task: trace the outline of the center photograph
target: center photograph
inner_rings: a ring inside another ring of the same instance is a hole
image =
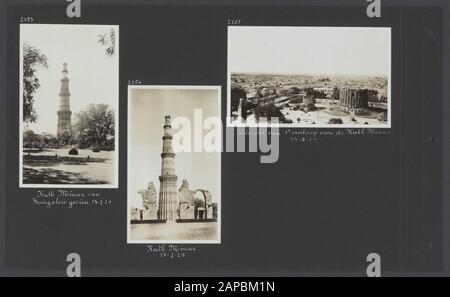
[[[221,181],[221,137],[220,86],[148,86],[140,85],[138,86],[129,86],[128,93],[128,216],[128,236],[127,243],[209,243],[216,244],[220,243]]]

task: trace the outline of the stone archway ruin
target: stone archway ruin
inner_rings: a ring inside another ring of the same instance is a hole
[[[199,189],[192,191],[194,197],[197,192],[201,192],[203,195],[204,199],[205,215],[205,219],[209,218],[208,217],[208,212],[207,197],[206,192],[209,192],[206,190],[202,189]]]

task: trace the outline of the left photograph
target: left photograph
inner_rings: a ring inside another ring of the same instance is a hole
[[[118,188],[118,135],[119,25],[20,24],[20,83],[19,188],[45,187]]]

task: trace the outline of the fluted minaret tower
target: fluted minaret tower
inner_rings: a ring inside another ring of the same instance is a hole
[[[158,210],[157,216],[159,220],[165,220],[168,222],[172,222],[176,221],[177,217],[178,194],[177,185],[177,177],[175,174],[175,162],[174,164],[175,154],[172,148],[172,141],[171,116],[165,116],[164,134],[162,138],[163,140],[163,149],[161,155],[162,159],[161,174],[159,177],[160,183],[160,190]]]
[[[70,102],[69,81],[68,76],[67,63],[64,63],[62,72],[61,85],[59,96],[60,96],[59,109],[57,113],[58,115],[57,136],[58,138],[66,131],[71,134],[72,132],[71,119]]]

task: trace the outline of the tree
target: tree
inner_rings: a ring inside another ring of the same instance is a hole
[[[66,145],[70,145],[75,143],[75,141],[71,131],[67,130],[66,130],[62,132],[61,132],[58,137],[59,145],[65,146]]]
[[[56,137],[51,137],[49,143],[52,147],[56,146],[58,145],[58,141]]]
[[[105,53],[108,58],[109,58],[115,55],[116,49],[116,40],[115,29],[111,28],[109,33],[105,34],[101,34],[97,36],[99,37],[98,43],[102,46],[106,46]]]
[[[114,149],[114,143],[111,144],[110,139],[114,137],[115,133],[115,120],[114,111],[106,104],[89,104],[87,109],[76,114],[75,115],[74,133],[80,147],[106,147],[109,149]]]
[[[300,93],[300,89],[299,88],[294,86],[294,87],[289,88],[288,92],[286,93],[289,95],[298,94]]]
[[[28,154],[30,154],[32,149],[33,148],[37,148],[42,149],[44,145],[43,138],[40,134],[35,134],[33,130],[28,129],[23,132],[22,136],[23,138],[23,143],[22,145],[25,149],[25,147],[29,149]]]
[[[36,70],[37,66],[48,68],[47,57],[38,50],[27,43],[24,43],[23,48],[23,121],[26,123],[34,123],[37,119],[37,114],[34,107],[34,95],[36,91],[40,86],[39,80],[36,76]]]
[[[333,89],[332,95],[331,98],[337,100],[339,100],[340,92],[339,88],[337,88],[336,85]]]
[[[377,90],[369,89],[368,92],[368,101],[378,101],[378,92]]]
[[[34,131],[33,131],[29,129],[24,131],[22,137],[23,135],[23,147],[26,147],[31,149],[33,141],[35,141],[36,137]]]
[[[325,98],[326,96],[326,94],[322,91],[318,91],[311,87],[306,89],[306,95],[309,96],[313,96],[317,98]]]
[[[266,118],[267,121],[270,122],[272,121],[272,118],[278,118],[278,121],[281,123],[285,121],[285,117],[278,107],[277,107],[273,104],[263,104],[265,105],[260,105],[255,108],[254,111],[255,117],[258,122],[261,118]]]
[[[233,84],[231,87],[231,111],[237,111],[238,109],[240,99],[241,99],[245,100],[247,98],[245,90],[241,87],[237,85]]]

